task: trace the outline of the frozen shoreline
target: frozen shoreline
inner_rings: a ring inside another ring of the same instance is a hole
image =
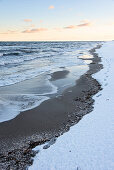
[[[93,109],[93,105],[94,101],[91,97],[96,94],[101,90],[101,85],[91,76],[102,68],[101,59],[96,53],[96,49],[101,48],[101,45],[99,45],[89,51],[93,55],[92,61],[89,65],[89,70],[76,81],[76,86],[72,87],[65,90],[62,96],[50,99],[41,104],[38,108],[28,111],[23,112],[14,119],[10,121],[6,122],[0,124],[1,152],[0,167],[3,169],[18,167],[20,170],[25,168],[33,164],[33,158],[37,153],[32,149],[37,146],[50,141],[45,147],[46,149],[55,142],[55,137],[57,137],[68,131],[70,127],[79,122],[79,121],[85,114],[90,113]],[[86,62],[86,57],[85,60]]]
[[[38,170],[36,169],[45,170],[55,169],[60,170],[77,170],[75,169],[82,170],[112,170],[114,166],[113,161],[114,154],[113,145],[114,139],[113,132],[114,112],[113,105],[114,97],[113,93],[114,89],[114,78],[113,74],[114,74],[113,68],[114,64],[114,42],[106,42],[101,48],[96,51],[102,59],[102,63],[104,67],[102,70],[94,75],[92,76],[95,78],[102,84],[103,90],[94,96],[95,102],[94,109],[91,113],[87,115],[77,124],[70,129],[70,131],[61,136],[57,139],[56,143],[46,150],[42,148],[45,144],[41,146],[36,147],[35,150],[40,150],[40,151],[35,158],[33,165],[28,170]]]

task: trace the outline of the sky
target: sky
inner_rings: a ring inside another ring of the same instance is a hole
[[[91,41],[98,40],[114,40],[114,0],[0,0],[0,41],[86,41],[93,40]]]

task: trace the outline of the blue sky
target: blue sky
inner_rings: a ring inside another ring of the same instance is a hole
[[[113,31],[114,27],[114,0],[44,0],[0,0],[0,40],[28,40],[83,40],[81,32],[85,32],[84,37],[86,39],[95,40],[95,29],[99,32],[96,37],[98,39],[103,39],[103,35],[100,37],[100,31],[103,30],[104,34],[104,39],[111,39],[111,34],[114,40],[114,35]],[[90,30],[91,36],[86,37],[86,35]],[[76,27],[81,24],[86,24],[81,27]],[[68,27],[68,31],[63,28]],[[80,36],[76,37],[77,34],[80,34]],[[92,30],[94,35],[92,37]],[[105,38],[109,35],[109,38]],[[91,26],[91,28],[86,28]],[[71,27],[69,29],[69,26],[73,26]],[[55,37],[55,32],[57,35]],[[74,34],[74,39],[73,37]]]

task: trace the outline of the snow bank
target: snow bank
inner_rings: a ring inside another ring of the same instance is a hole
[[[113,147],[114,139],[114,130],[113,126],[114,120],[114,42],[106,42],[101,49],[97,50],[97,51],[102,58],[102,62],[104,67],[105,68],[93,76],[95,78],[102,84],[103,90],[98,93],[94,98],[95,100],[94,111],[87,115],[77,124],[71,128],[69,132],[65,133],[63,136],[59,137],[54,145],[47,149],[43,149],[44,145],[36,147],[35,150],[40,150],[40,151],[35,158],[33,165],[28,169],[31,170],[87,170],[114,170],[114,145]]]

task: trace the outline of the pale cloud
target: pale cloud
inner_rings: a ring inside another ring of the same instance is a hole
[[[9,30],[5,32],[1,32],[0,34],[15,34],[16,32],[17,31]]]
[[[24,19],[24,22],[32,22],[32,19]]]
[[[70,25],[66,27],[63,28],[66,29],[75,29],[81,27],[88,27],[92,25],[92,22],[86,20],[86,21],[85,23],[85,19],[84,21],[81,21],[81,24],[75,25]]]
[[[48,7],[50,8],[48,9],[52,9],[56,8],[52,5]]]
[[[70,25],[68,26],[63,28],[66,29],[74,29],[78,27],[75,25]]]
[[[82,27],[91,26],[92,24],[92,22],[88,22],[84,23],[77,25],[77,27]]]
[[[21,32],[24,33],[36,33],[44,31],[47,31],[49,29],[45,28],[37,28],[35,29],[28,29]]]

